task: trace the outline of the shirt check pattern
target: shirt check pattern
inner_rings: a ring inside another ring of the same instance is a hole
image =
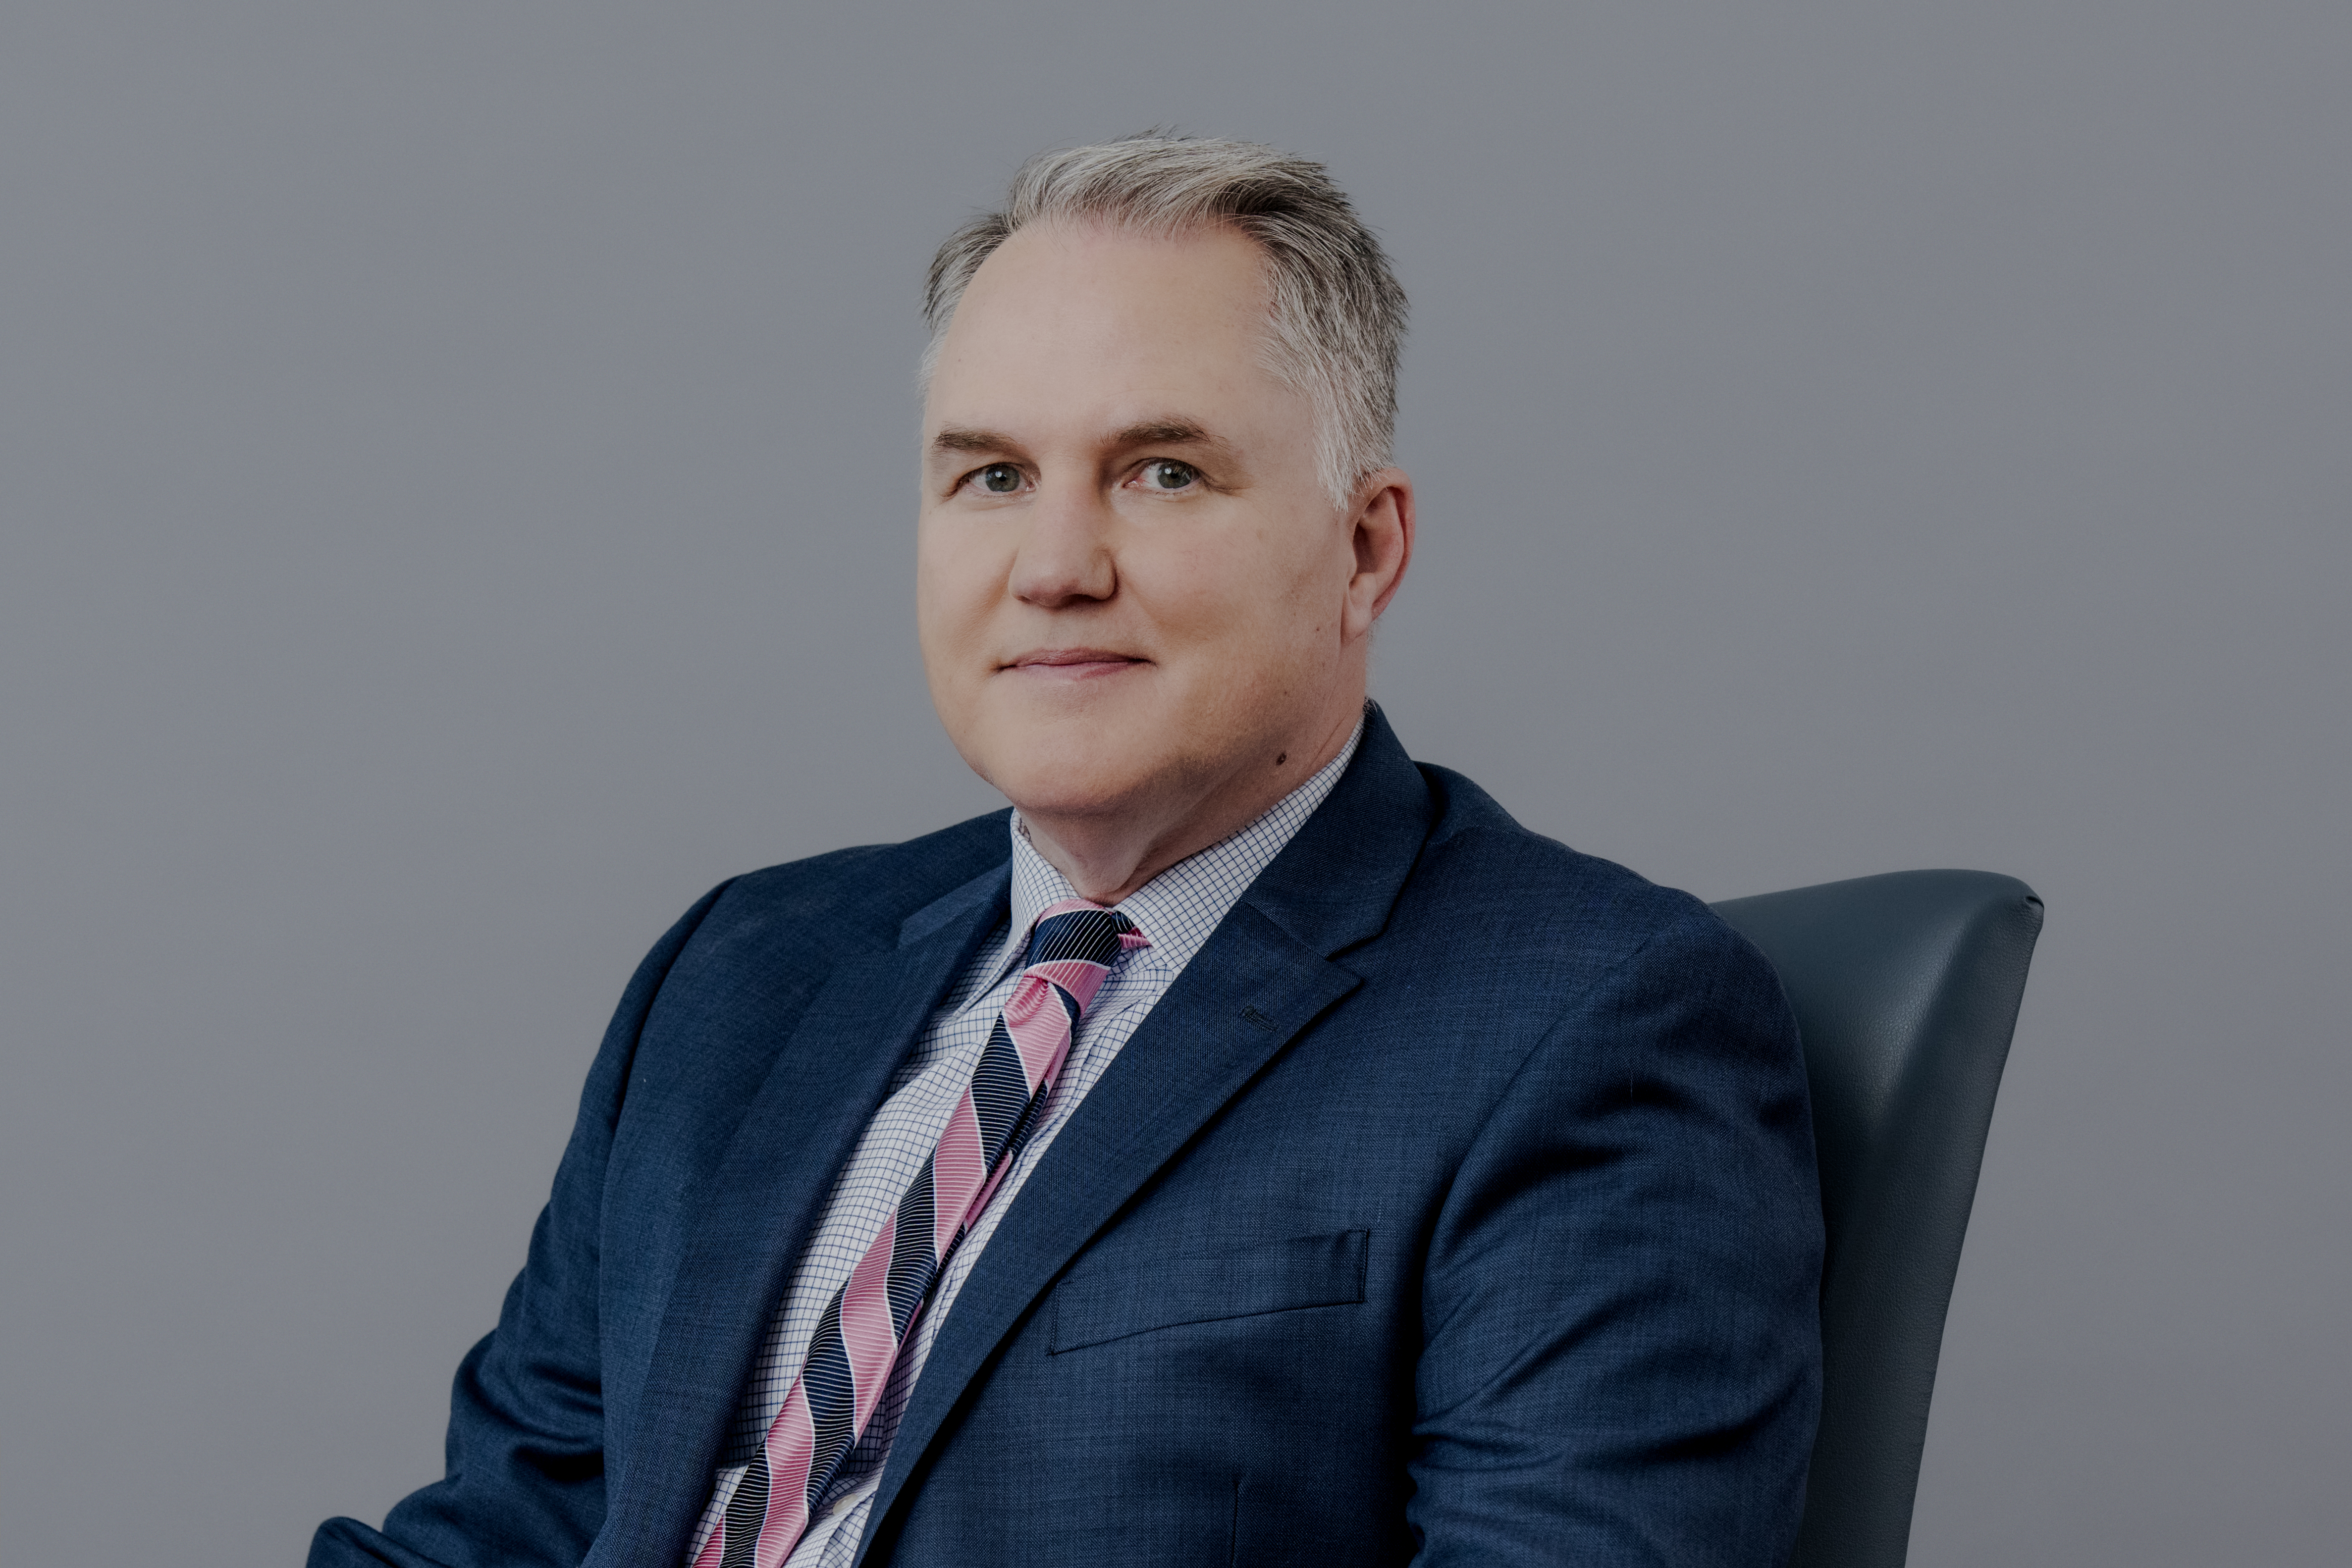
[[[1362,738],[1361,721],[1338,756],[1245,829],[1165,871],[1117,906],[1148,936],[1152,946],[1120,957],[1081,1022],[1042,1119],[1001,1188],[955,1251],[900,1354],[868,1426],[820,1503],[785,1568],[848,1568],[863,1535],[870,1504],[914,1384],[961,1289],[1001,1218],[1071,1113],[1240,897],[1329,794]],[[1030,926],[1043,909],[1078,894],[1034,847],[1016,810],[1012,820],[1011,914],[931,1017],[839,1176],[786,1288],[730,1426],[713,1490],[687,1554],[691,1564],[712,1532],[799,1372],[826,1305],[847,1281],[939,1140],[1017,977]]]

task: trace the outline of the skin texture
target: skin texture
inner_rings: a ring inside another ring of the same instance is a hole
[[[1339,751],[1366,696],[1370,630],[1407,570],[1414,531],[1411,481],[1392,467],[1365,476],[1346,507],[1335,507],[1317,479],[1311,402],[1261,365],[1270,302],[1260,251],[1230,228],[1151,237],[1092,226],[1043,226],[1016,232],[980,267],[950,324],[925,403],[918,566],[918,623],[931,695],[964,760],[1019,807],[1034,845],[1087,898],[1114,904],[1171,865],[1245,826]]]

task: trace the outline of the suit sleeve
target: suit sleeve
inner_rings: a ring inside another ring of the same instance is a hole
[[[569,1567],[582,1561],[603,1521],[605,1509],[599,1315],[601,1202],[611,1143],[644,1021],[674,962],[721,893],[724,883],[689,910],[644,959],[625,990],[587,1080],[574,1127],[548,1203],[535,1224],[525,1267],[507,1292],[499,1324],[463,1360],[454,1383],[444,1478],[395,1505],[379,1532],[351,1518],[330,1519],[315,1532],[309,1568],[486,1568]]]
[[[1774,973],[1752,948],[1696,905],[1594,986],[1528,1056],[1478,1135],[1441,1210],[1425,1265],[1409,1517],[1421,1541],[1420,1568],[1553,1563],[1780,1568],[1794,1540],[1819,1404],[1822,1226],[1805,1077],[1795,1030]]]

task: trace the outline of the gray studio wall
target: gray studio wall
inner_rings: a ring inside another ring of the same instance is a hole
[[[18,0],[0,14],[0,1549],[5,1563],[290,1563],[320,1515],[381,1511],[436,1472],[446,1380],[516,1266],[604,1016],[638,952],[705,886],[746,866],[924,830],[993,804],[934,732],[908,626],[914,289],[929,245],[1034,148],[1163,123],[1268,139],[1328,158],[1390,238],[1415,298],[1402,455],[1424,487],[1424,547],[1381,643],[1377,689],[1414,751],[1469,771],[1537,828],[1714,897],[1915,865],[1986,866],[2033,881],[2052,910],[1959,1282],[1917,1516],[1916,1563],[2305,1564],[2341,1560],[2347,1452],[2347,740],[2350,7],[2328,4],[1105,5],[118,5]]]

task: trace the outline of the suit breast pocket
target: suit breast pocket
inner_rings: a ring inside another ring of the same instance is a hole
[[[1317,1307],[1363,1302],[1370,1230],[1360,1229],[1257,1243],[1213,1254],[1175,1257],[1117,1269],[1081,1265],[1054,1292],[1048,1353],[1057,1354],[1160,1329]]]

